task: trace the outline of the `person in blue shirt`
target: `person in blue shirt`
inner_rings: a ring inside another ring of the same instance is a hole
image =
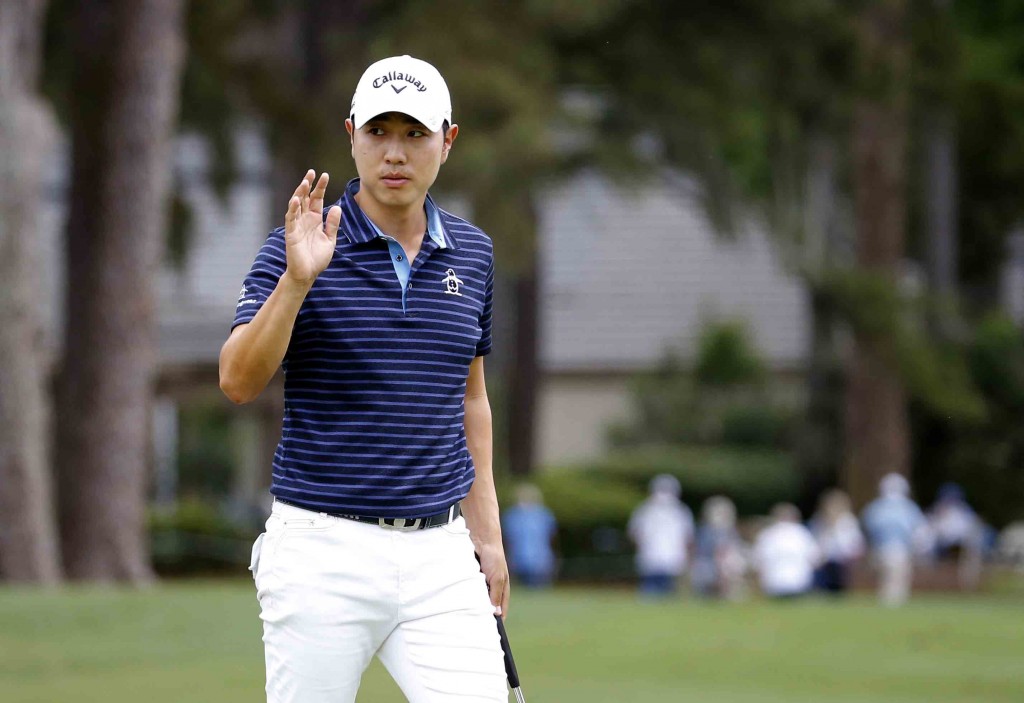
[[[914,554],[927,538],[928,532],[927,522],[921,510],[909,497],[910,485],[902,475],[891,473],[882,478],[879,485],[880,495],[865,508],[862,514],[862,523],[872,549],[879,574],[879,597],[882,603],[889,606],[902,605],[910,595]]]
[[[283,432],[272,465],[273,512],[253,548],[251,564],[263,621],[268,703],[352,703],[364,670],[376,654],[411,702],[507,701],[503,657],[493,615],[508,614],[508,577],[492,470],[491,414],[484,378],[484,356],[490,352],[494,266],[491,241],[480,229],[438,207],[428,193],[458,136],[447,85],[434,66],[408,56],[395,56],[370,65],[358,83],[345,126],[358,174],[334,205],[324,208],[329,175],[308,171],[288,203],[284,226],[270,234],[246,277],[237,303],[233,329],[220,354],[220,386],[230,399],[241,404],[257,398],[280,366],[284,372]]]
[[[555,569],[555,555],[552,544],[557,531],[557,524],[554,514],[544,505],[540,490],[532,484],[522,484],[517,490],[517,500],[514,506],[504,511],[502,520],[504,541],[508,550],[510,571],[517,581],[528,587],[537,588],[549,586],[553,580]]]

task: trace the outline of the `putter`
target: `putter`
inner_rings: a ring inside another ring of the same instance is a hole
[[[502,620],[499,615],[495,615],[502,649],[504,656],[504,663],[508,682],[515,696],[517,703],[525,703],[525,698],[522,692],[516,666],[512,654],[507,634]]]

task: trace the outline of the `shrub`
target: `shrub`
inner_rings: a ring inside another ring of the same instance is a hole
[[[225,572],[242,573],[248,562],[252,543],[259,531],[251,525],[244,525],[230,519],[213,503],[197,499],[184,499],[169,509],[153,509],[148,518],[152,559],[155,570],[162,575],[176,575]]]

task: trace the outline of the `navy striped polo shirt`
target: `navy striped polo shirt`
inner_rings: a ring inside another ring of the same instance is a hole
[[[426,203],[428,230],[419,253],[410,265],[400,244],[381,233],[354,201],[360,182],[355,178],[337,204],[343,211],[334,258],[314,283],[300,309],[282,365],[285,379],[283,432],[273,460],[272,495],[310,510],[393,518],[417,518],[437,513],[466,496],[475,476],[464,432],[464,396],[469,367],[474,358],[490,353],[494,267],[492,242],[479,228],[437,207],[428,195]],[[243,284],[233,325],[250,322],[276,286],[286,267],[284,231],[282,227],[269,234]]]

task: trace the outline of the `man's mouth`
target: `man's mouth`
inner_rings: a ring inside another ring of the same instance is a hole
[[[392,188],[398,188],[403,186],[411,180],[405,175],[394,173],[390,174],[385,174],[381,179],[385,186]]]

